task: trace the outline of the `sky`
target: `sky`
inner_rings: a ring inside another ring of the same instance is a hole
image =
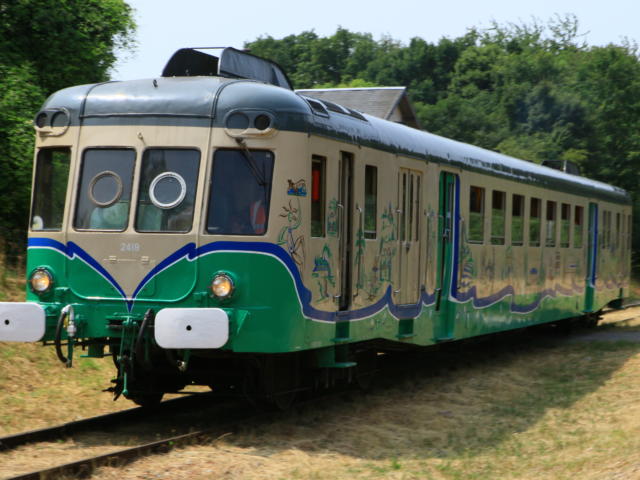
[[[322,0],[308,3],[298,0],[246,0],[242,1],[186,0],[126,0],[135,10],[137,48],[135,52],[122,52],[111,75],[114,80],[126,80],[159,76],[170,56],[178,49],[186,47],[228,46],[242,48],[245,42],[267,35],[277,38],[313,29],[319,36],[331,36],[339,26],[354,32],[371,33],[376,41],[386,35],[407,44],[412,37],[420,37],[430,42],[436,42],[443,37],[455,38],[464,34],[471,27],[489,27],[493,21],[503,24],[510,23],[530,23],[535,18],[544,23],[556,15],[575,14],[579,20],[580,30],[589,45],[619,44],[626,38],[640,41],[640,1],[636,0],[481,0],[396,0],[383,2],[368,0]]]

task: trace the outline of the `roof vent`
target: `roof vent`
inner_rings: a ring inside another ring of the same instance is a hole
[[[184,48],[176,51],[166,65],[162,73],[162,77],[189,76],[216,76],[251,79],[286,88],[291,90],[292,86],[285,73],[276,63],[230,47],[221,49],[216,47],[205,47],[203,48]],[[219,56],[212,55],[199,50],[222,50]]]
[[[323,104],[319,101],[306,97],[302,97],[309,105],[314,113],[317,114],[321,116],[328,117],[329,115],[328,111],[327,110]]]
[[[546,160],[542,162],[542,166],[544,166],[564,172],[570,174],[580,176],[581,174],[580,167],[575,163],[571,161],[567,160]]]

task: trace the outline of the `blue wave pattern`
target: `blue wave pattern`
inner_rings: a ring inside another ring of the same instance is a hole
[[[303,283],[299,270],[290,255],[279,245],[262,242],[242,242],[220,241],[209,243],[198,247],[193,243],[186,244],[161,261],[144,277],[130,297],[125,292],[109,272],[97,261],[77,244],[68,241],[67,245],[52,239],[43,238],[29,238],[27,248],[45,248],[59,251],[71,259],[77,257],[93,269],[113,286],[118,291],[131,313],[137,296],[149,281],[157,275],[182,259],[191,261],[209,254],[228,252],[242,252],[269,255],[276,258],[286,267],[294,282],[302,311],[305,317],[315,320],[330,322],[365,319],[372,316],[387,308],[395,318],[402,319],[419,317],[425,307],[434,306],[436,299],[436,292],[428,293],[423,290],[416,304],[398,305],[393,302],[391,285],[387,288],[383,296],[376,303],[360,309],[343,312],[318,310],[311,305],[312,293]],[[479,309],[488,307],[502,300],[508,295],[515,296],[515,292],[512,286],[508,286],[496,293],[487,297],[477,298],[475,285],[463,293],[457,292],[457,255],[454,253],[454,272],[451,285],[452,290],[450,298],[457,303],[471,302],[474,308]],[[568,296],[584,289],[576,285],[569,289],[556,285],[554,289],[547,289],[539,293],[532,303],[525,305],[518,305],[513,301],[509,309],[514,313],[524,314],[533,312],[540,304],[544,298],[550,297],[555,298],[558,294]],[[457,247],[459,232],[456,226],[455,243]]]

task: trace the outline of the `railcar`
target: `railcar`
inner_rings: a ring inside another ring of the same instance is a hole
[[[158,78],[77,86],[52,94],[35,118],[36,146],[27,261],[27,302],[0,304],[0,341],[41,341],[56,348],[59,358],[70,366],[79,347],[86,357],[112,356],[118,371],[111,390],[143,405],[158,402],[163,394],[194,384],[251,393],[286,402],[294,392],[344,379],[367,381],[379,352],[447,342],[566,319],[589,318],[606,306],[618,304],[629,292],[631,215],[630,196],[622,189],[403,126],[294,92],[281,68],[271,62],[228,47],[218,56],[194,48],[177,51]]]

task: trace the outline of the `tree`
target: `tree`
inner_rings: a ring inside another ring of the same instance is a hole
[[[0,178],[0,188],[3,193],[3,201],[0,205],[0,230],[5,238],[20,239],[18,249],[23,245],[28,213],[34,138],[32,120],[47,96],[55,91],[72,85],[105,81],[109,79],[109,70],[115,62],[118,50],[133,48],[132,36],[135,28],[131,8],[122,0],[0,0],[0,167],[2,171]]]
[[[118,50],[133,47],[132,37],[135,27],[130,6],[123,0],[0,0],[0,63],[5,65],[30,64],[37,79],[37,83],[47,94],[71,85],[107,80],[109,71],[115,62]]]

